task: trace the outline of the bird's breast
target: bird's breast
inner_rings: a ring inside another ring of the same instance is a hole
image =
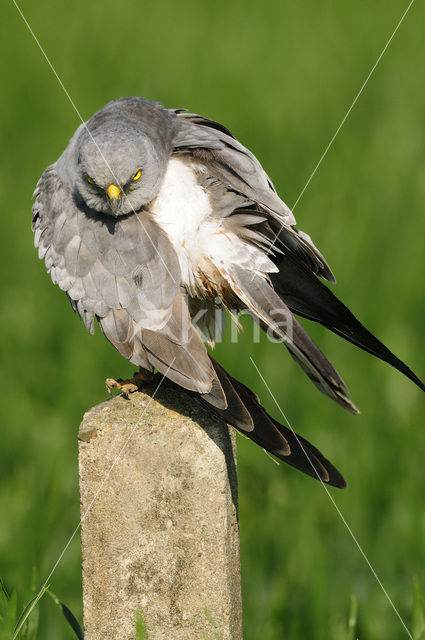
[[[210,198],[208,188],[204,188],[205,181],[198,168],[185,157],[173,156],[169,161],[163,182],[157,196],[149,207],[150,213],[158,224],[166,233],[178,257],[181,273],[181,283],[191,296],[214,301],[217,296],[230,304],[235,296],[229,286],[228,267],[237,264],[245,268],[266,271],[274,270],[274,266],[261,249],[247,243],[233,230],[223,224],[223,218],[219,211],[214,211],[214,198]]]
[[[149,209],[155,220],[167,234],[178,256],[182,277],[182,284],[192,291],[196,288],[203,288],[207,281],[211,288],[210,275],[211,269],[206,269],[207,262],[206,257],[211,250],[212,242],[215,236],[221,232],[220,221],[214,219],[212,206],[208,193],[199,182],[195,167],[185,159],[178,157],[172,157],[169,162],[159,194],[151,204]],[[209,274],[205,275],[204,268]]]

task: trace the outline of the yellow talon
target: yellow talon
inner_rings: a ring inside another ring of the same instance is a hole
[[[116,380],[112,378],[107,378],[105,382],[107,391],[111,394],[113,389],[117,389],[127,397],[130,393],[134,393],[142,388],[144,384],[154,381],[155,375],[148,371],[139,371],[134,374],[133,378],[124,380],[120,378]]]

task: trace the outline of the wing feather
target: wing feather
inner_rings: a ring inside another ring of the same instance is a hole
[[[224,409],[217,408],[210,400],[208,395],[198,396],[201,402],[211,411],[220,417],[226,422],[234,426],[250,439],[286,463],[314,478],[339,488],[344,488],[346,484],[343,477],[330,461],[326,459],[318,449],[291,429],[281,424],[272,418],[260,404],[257,396],[246,386],[231,376],[215,361],[211,359],[221,386],[225,393],[228,406]]]
[[[347,396],[345,384],[335,369],[303,328],[293,316],[285,303],[276,293],[264,277],[257,272],[250,272],[233,263],[221,272],[234,291],[259,322],[262,327],[271,330],[272,334],[282,340],[296,362],[300,365],[320,391],[334,400],[340,405],[354,413],[359,411]]]
[[[292,212],[277,194],[270,179],[255,156],[250,151],[234,138],[226,128],[213,121],[196,114],[187,113],[174,110],[175,114],[180,121],[180,126],[175,133],[173,145],[174,152],[187,152],[205,169],[206,173],[244,196],[261,207],[264,213],[268,214],[277,229],[274,234],[292,246],[317,274],[333,283],[335,280],[330,267],[309,236],[295,228],[295,218]]]
[[[186,303],[180,290],[180,268],[176,254],[168,238],[148,214],[144,212],[117,219],[105,219],[105,215],[80,209],[58,178],[53,165],[43,174],[36,191],[33,226],[36,233],[36,240],[44,254],[49,254],[49,269],[53,280],[68,294],[74,308],[83,320],[88,330],[93,331],[93,318],[97,317],[103,333],[121,354],[135,364],[150,369],[156,368],[187,389],[211,394],[216,375],[204,345],[192,322]],[[225,407],[224,396],[216,384],[216,405]]]

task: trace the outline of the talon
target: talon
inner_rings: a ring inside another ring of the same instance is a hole
[[[124,380],[120,378],[116,379],[112,378],[107,378],[105,383],[108,393],[112,394],[112,389],[119,389],[127,398],[130,393],[135,392],[142,388],[144,384],[151,382],[155,379],[155,375],[148,371],[144,370],[135,372],[132,378]]]
[[[107,390],[109,394],[112,394],[112,389],[115,388],[120,388],[120,382],[112,378],[107,378],[105,381],[105,385]]]
[[[129,381],[124,384],[120,385],[121,392],[127,397],[130,395],[128,394],[138,391],[139,388],[138,385]]]

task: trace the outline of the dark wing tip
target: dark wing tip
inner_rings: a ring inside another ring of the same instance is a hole
[[[272,418],[259,403],[257,396],[247,387],[228,374],[216,361],[211,358],[217,377],[226,396],[228,405],[226,409],[220,409],[212,402],[208,394],[202,394],[198,396],[204,404],[208,405],[209,409],[242,432],[246,436],[267,451],[281,460],[315,479],[338,488],[346,488],[346,483],[342,475],[324,455],[315,447],[291,429],[281,424]]]
[[[284,460],[290,465],[317,480],[338,488],[344,488],[347,486],[344,477],[328,459],[313,445],[303,437],[297,434],[292,430],[273,420],[275,426],[282,434],[288,442],[291,452]]]
[[[418,386],[421,390],[425,392],[425,384],[414,374],[412,370],[410,370],[406,365],[407,373],[406,371],[402,371],[406,376]]]
[[[271,279],[276,292],[288,306],[292,312],[296,314],[319,323],[326,327],[341,337],[367,352],[386,362],[402,373],[423,391],[425,391],[425,385],[405,363],[396,356],[357,319],[344,303],[339,300],[326,285],[319,280],[295,255],[283,254],[276,257],[275,261],[279,269],[279,273],[271,274]]]
[[[317,476],[317,473],[311,475],[317,479],[319,479],[323,482],[337,488],[346,488],[347,484],[343,476],[338,470],[317,448],[299,436],[296,437],[303,443],[304,449],[309,453],[313,454],[314,456],[326,470],[328,477],[327,479],[323,478]],[[310,465],[313,472],[313,465],[309,462]]]

